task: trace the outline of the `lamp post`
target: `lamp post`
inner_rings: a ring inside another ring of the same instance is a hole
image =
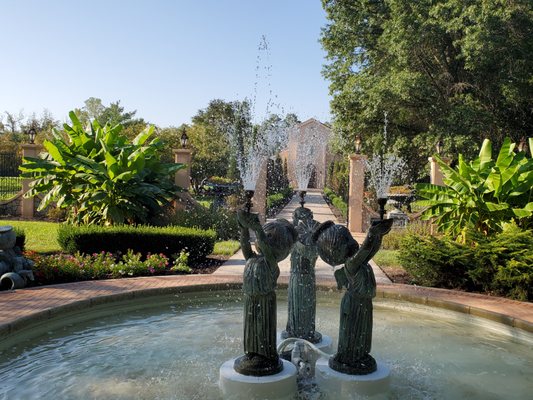
[[[362,145],[362,140],[360,135],[357,135],[355,138],[355,152],[356,154],[360,154]]]
[[[440,156],[441,153],[443,149],[443,143],[441,139],[439,139],[436,144],[435,146],[437,154]]]
[[[184,148],[187,146],[188,142],[188,134],[187,136],[186,131],[184,127],[183,130],[182,134],[180,138],[180,142],[183,149]]]
[[[520,139],[520,141],[517,148],[518,152],[522,152],[526,153],[527,151],[527,144],[525,136]]]
[[[31,127],[28,132],[29,139],[29,143],[32,144],[34,144],[35,139],[36,135],[36,131],[35,128]]]

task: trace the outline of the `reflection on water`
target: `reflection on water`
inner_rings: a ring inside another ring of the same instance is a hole
[[[0,344],[0,399],[220,399],[217,383],[220,364],[242,353],[242,302],[237,292],[214,292],[153,298],[112,305],[47,324],[43,330],[33,329],[31,338],[18,336]],[[391,399],[472,399],[529,398],[533,384],[531,373],[533,367],[532,336],[469,316],[405,303],[376,301],[373,355],[391,367],[392,384]],[[338,315],[340,295],[336,292],[323,292],[318,295],[317,329],[333,338],[337,337]],[[286,294],[280,291],[278,309],[278,330],[282,329],[286,321]]]

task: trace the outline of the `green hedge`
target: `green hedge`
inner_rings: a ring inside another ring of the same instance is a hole
[[[78,252],[86,254],[98,253],[103,251],[115,253],[119,252],[125,254],[130,249],[135,252],[139,252],[145,256],[150,253],[161,253],[168,257],[178,254],[184,249],[190,254],[189,259],[192,264],[203,259],[213,251],[216,235],[214,231],[182,227],[118,226],[109,227],[93,226],[84,226],[62,225],[58,231],[58,242],[63,250],[71,254]]]
[[[427,286],[483,291],[520,300],[533,301],[533,230],[522,230],[514,225],[509,225],[504,231],[491,237],[479,236],[470,231],[468,245],[460,244],[447,237],[440,238],[410,234],[403,239],[399,257],[400,263],[413,277],[416,283]]]
[[[337,208],[344,218],[347,218],[348,212],[348,206],[346,202],[339,196],[336,195],[332,190],[328,188],[324,188],[324,194],[330,203],[336,208]]]
[[[274,214],[288,202],[292,197],[294,193],[292,188],[286,188],[281,191],[267,196],[267,214],[270,215]]]
[[[214,230],[218,240],[238,239],[240,230],[237,220],[236,213],[221,207],[216,209],[203,207],[190,210],[177,211],[170,219],[169,222],[174,225],[185,227],[196,228],[204,230]]]

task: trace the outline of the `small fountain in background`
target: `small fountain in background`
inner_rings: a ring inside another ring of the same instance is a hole
[[[293,158],[292,165],[299,192],[305,192],[307,189],[313,173],[315,166],[318,161],[319,150],[321,143],[321,136],[311,127],[305,127],[302,131],[303,140],[298,140],[295,157]],[[298,130],[294,129],[290,133],[292,136],[298,134]]]
[[[405,162],[399,157],[390,153],[384,154],[384,149],[387,145],[387,114],[385,111],[384,118],[383,141],[380,154],[376,155],[370,160],[365,161],[366,167],[370,174],[369,184],[375,190],[379,209],[380,220],[383,220],[385,213],[385,206],[387,202],[389,190],[395,178],[399,177],[403,168],[405,167]]]

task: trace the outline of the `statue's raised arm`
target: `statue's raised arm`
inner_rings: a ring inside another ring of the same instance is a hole
[[[384,236],[390,232],[393,222],[392,218],[373,222],[364,241],[355,255],[347,260],[345,266],[346,270],[345,273],[349,276],[354,276],[359,268],[370,261],[380,248]]]

